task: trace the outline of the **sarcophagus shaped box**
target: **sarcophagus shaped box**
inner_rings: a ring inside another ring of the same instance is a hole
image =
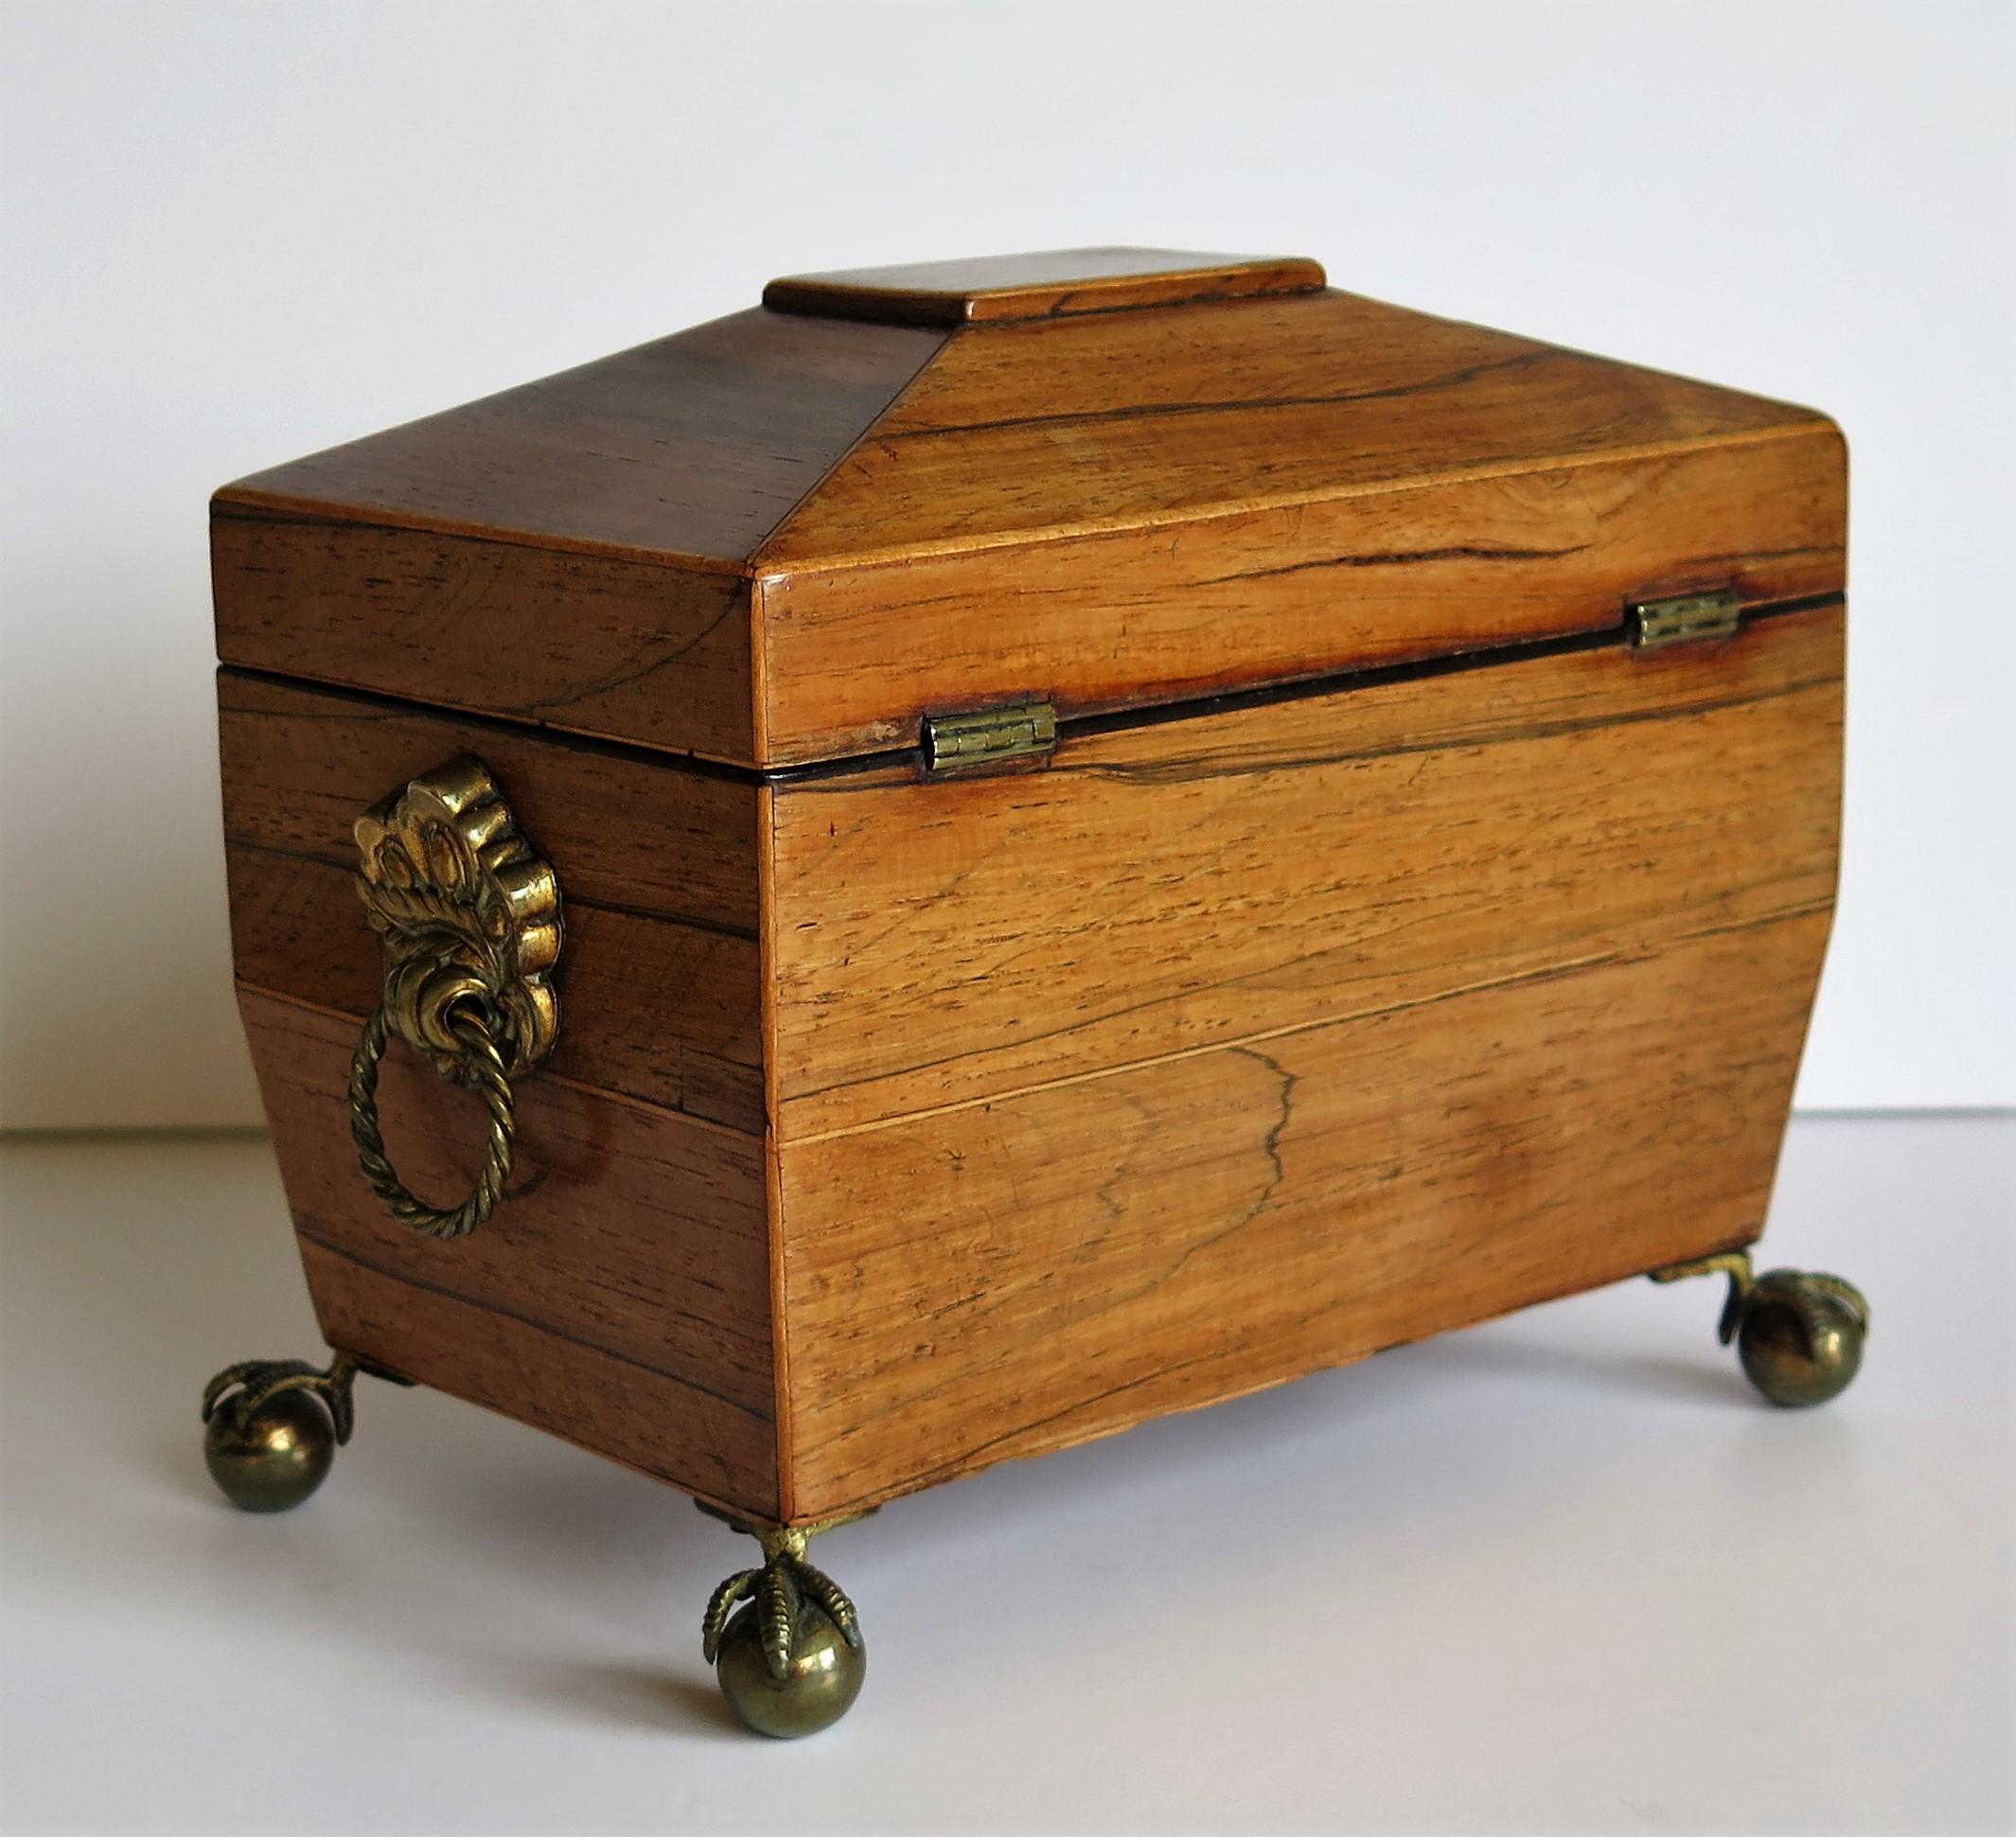
[[[764,1537],[766,1557],[710,1614],[731,1694],[759,1726],[801,1727],[837,1713],[860,1677],[859,1632],[842,1596],[804,1561],[804,1532],[921,1488],[1597,1284],[1682,1265],[1725,1269],[1747,1365],[1778,1401],[1813,1401],[1852,1373],[1866,1316],[1831,1279],[1749,1275],[1830,919],[1840,784],[1845,455],[1817,414],[1330,291],[1311,261],[1103,251],[777,281],[760,308],[249,479],[218,494],[213,518],[225,807],[239,992],[312,1296],[336,1365],[234,1367],[210,1398],[212,1465],[243,1501],[285,1504],[318,1479],[358,1368],[424,1383],[535,1423],[676,1485]]]

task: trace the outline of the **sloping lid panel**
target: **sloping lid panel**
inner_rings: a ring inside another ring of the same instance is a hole
[[[953,337],[757,553],[759,571],[1017,543],[1187,519],[1209,512],[1332,498],[1382,487],[1739,438],[1818,420],[1811,412],[1336,291],[1293,297],[975,329]]]
[[[747,558],[853,445],[943,343],[944,334],[911,327],[849,324],[751,309],[241,480],[216,494],[220,513],[278,509],[745,574]]]

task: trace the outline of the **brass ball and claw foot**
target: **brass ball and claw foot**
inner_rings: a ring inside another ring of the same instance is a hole
[[[1728,1276],[1729,1287],[1718,1332],[1723,1345],[1736,1339],[1743,1369],[1753,1385],[1771,1403],[1787,1407],[1806,1407],[1828,1402],[1847,1387],[1859,1370],[1871,1315],[1865,1297],[1842,1278],[1781,1268],[1755,1276],[1747,1250],[1715,1256],[1653,1273],[1653,1281],[1664,1282],[1693,1276],[1721,1273]]]
[[[325,1370],[302,1361],[246,1361],[228,1367],[211,1381],[203,1392],[204,1455],[208,1470],[225,1497],[239,1510],[257,1512],[284,1511],[305,1502],[319,1487],[332,1465],[335,1447],[348,1442],[354,1422],[352,1387],[360,1366],[347,1355],[338,1352]]]
[[[702,1623],[704,1657],[716,1667],[720,1691],[745,1725],[756,1733],[785,1739],[812,1735],[837,1722],[858,1697],[865,1674],[866,1653],[856,1610],[844,1592],[805,1558],[807,1529],[761,1527],[729,1519],[734,1528],[757,1538],[764,1551],[764,1564],[732,1576],[714,1592]]]

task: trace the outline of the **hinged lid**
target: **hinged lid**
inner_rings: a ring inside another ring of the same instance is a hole
[[[213,521],[220,648],[223,661],[763,768],[919,745],[928,715],[1045,701],[1064,719],[1624,625],[1630,606],[1727,587],[1741,609],[1842,590],[1844,498],[1840,436],[1818,414],[1327,290],[1315,262],[1141,251],[1079,252],[775,281],[759,308],[242,481],[217,495]]]

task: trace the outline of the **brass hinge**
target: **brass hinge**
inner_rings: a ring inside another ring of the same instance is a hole
[[[1053,706],[1045,700],[1020,705],[946,715],[927,716],[923,723],[923,745],[926,769],[933,774],[970,769],[1011,760],[1047,755],[1056,746],[1056,717]]]
[[[1656,648],[1689,642],[1723,639],[1734,634],[1740,624],[1741,605],[1735,591],[1724,589],[1632,604],[1628,613],[1631,645],[1637,648]]]

